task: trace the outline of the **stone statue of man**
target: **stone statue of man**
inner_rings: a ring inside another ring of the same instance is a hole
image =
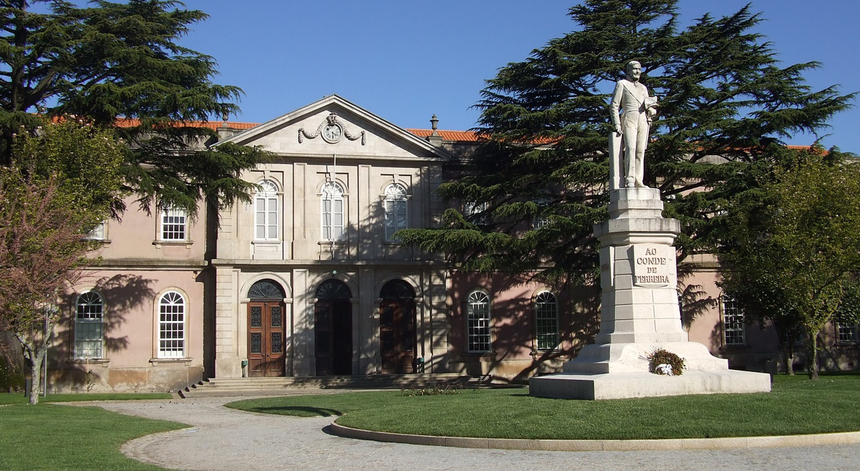
[[[623,183],[627,188],[644,187],[643,179],[644,169],[644,155],[648,140],[651,121],[656,114],[656,98],[649,97],[647,88],[639,82],[641,74],[641,64],[636,61],[630,61],[626,67],[626,78],[617,82],[610,104],[610,117],[615,129],[616,139],[623,138],[624,151],[623,156]],[[617,147],[612,158],[619,159]]]

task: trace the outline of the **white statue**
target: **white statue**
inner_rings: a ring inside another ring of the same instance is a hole
[[[620,187],[621,180],[627,188],[644,187],[643,179],[644,171],[644,154],[647,146],[651,121],[656,114],[657,99],[653,97],[649,97],[647,88],[638,81],[641,75],[641,64],[636,61],[630,61],[626,67],[626,78],[617,82],[610,104],[610,116],[615,129],[615,135],[610,140],[612,168],[616,170],[621,163],[620,146],[623,137],[623,181],[617,170],[611,176],[613,189]]]

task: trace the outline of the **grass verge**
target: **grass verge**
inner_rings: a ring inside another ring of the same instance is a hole
[[[39,397],[39,403],[83,402],[94,401],[140,400],[159,399],[172,399],[171,393],[97,393],[91,394],[50,394],[44,397]],[[13,404],[27,404],[27,398],[21,393],[0,393],[0,405]]]
[[[446,436],[537,439],[660,439],[784,435],[860,431],[860,375],[824,376],[816,382],[802,377],[776,377],[772,393],[750,394],[723,394],[598,401],[557,400],[531,397],[526,389],[464,390],[458,394],[422,396],[414,396],[398,391],[368,392],[330,395],[284,397],[231,402],[228,407],[256,412],[304,416],[342,416],[336,420],[341,425],[369,430],[414,434]]]
[[[185,424],[126,416],[95,407],[74,407],[40,403],[34,406],[7,401],[0,409],[0,470],[157,470],[162,468],[141,463],[125,457],[120,451],[121,445],[128,440],[154,433],[185,428]]]

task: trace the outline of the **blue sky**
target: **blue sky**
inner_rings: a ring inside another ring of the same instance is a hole
[[[465,130],[474,126],[479,112],[471,108],[479,99],[485,80],[493,77],[507,63],[525,60],[531,51],[577,27],[566,14],[576,0],[435,0],[431,2],[395,0],[332,0],[325,2],[300,2],[288,0],[184,0],[188,8],[199,9],[211,15],[205,22],[196,24],[181,44],[216,58],[221,73],[216,82],[240,86],[247,93],[240,103],[243,113],[230,120],[261,123],[334,93],[403,128],[429,128],[431,115],[438,115],[440,129]],[[860,90],[860,49],[856,38],[860,17],[860,0],[752,0],[753,10],[763,13],[764,22],[755,30],[771,41],[783,65],[812,61],[822,62],[822,67],[805,75],[810,86],[816,90],[838,83],[843,94]],[[855,108],[835,116],[822,144],[860,154],[860,110]],[[683,25],[707,12],[722,16],[739,10],[749,0],[679,1]],[[790,144],[806,145],[814,142],[814,136],[800,135],[786,141]]]

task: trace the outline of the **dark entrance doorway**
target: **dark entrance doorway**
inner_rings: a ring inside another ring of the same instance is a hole
[[[248,307],[248,376],[285,376],[286,340],[288,333],[286,326],[284,302],[285,295],[279,284],[271,280],[262,280],[252,285],[248,293],[250,300]]]
[[[314,316],[316,371],[317,376],[340,375],[353,375],[352,366],[353,351],[352,346],[352,305],[350,301],[351,293],[346,284],[338,280],[327,280],[320,285],[316,291],[315,318]]]
[[[380,347],[382,367],[382,372],[386,374],[395,374],[416,373],[415,357],[416,337],[416,323],[415,292],[409,284],[401,280],[393,280],[385,284],[381,290],[380,319]]]

